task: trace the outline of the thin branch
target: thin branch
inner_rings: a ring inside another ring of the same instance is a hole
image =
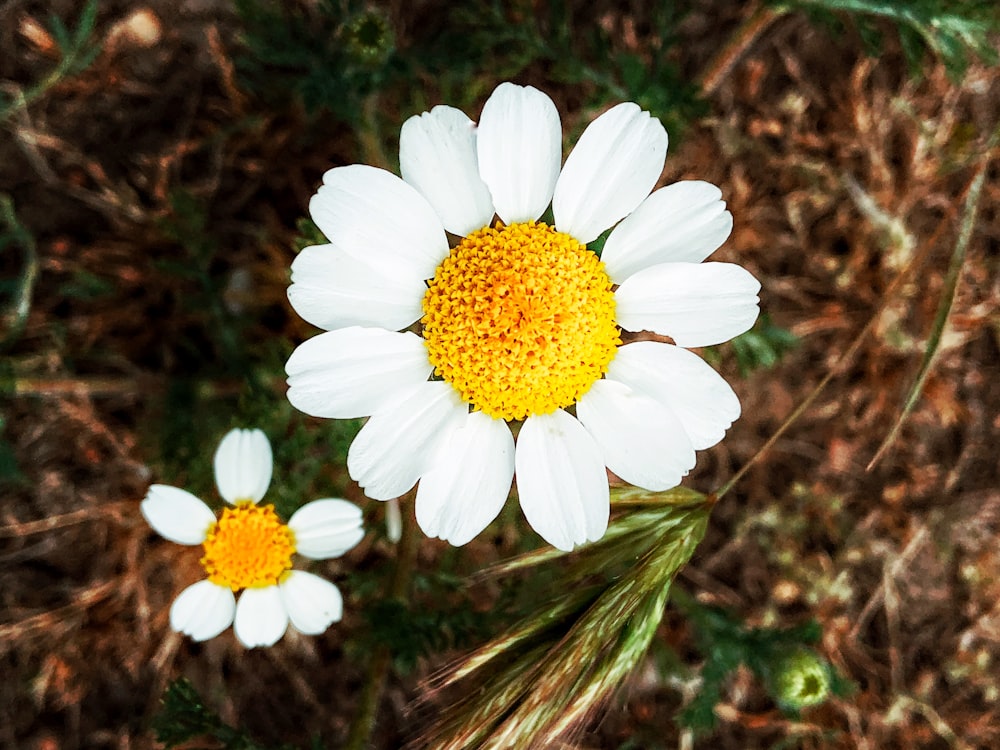
[[[739,26],[726,43],[709,62],[701,76],[700,82],[703,95],[708,96],[715,92],[727,76],[755,41],[780,18],[787,13],[787,9],[761,5]]]

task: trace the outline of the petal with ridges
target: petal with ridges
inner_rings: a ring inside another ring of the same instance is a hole
[[[149,489],[145,498],[140,506],[141,513],[153,529],[164,538],[181,545],[195,545],[203,542],[209,528],[217,520],[214,512],[201,500],[185,490],[170,486],[154,484]]]
[[[203,580],[186,588],[175,600],[170,609],[170,623],[173,630],[189,636],[197,641],[203,641],[217,636],[233,622],[236,603],[232,590],[217,585],[207,580]]]
[[[400,390],[427,380],[433,368],[429,360],[423,339],[410,332],[397,333],[377,328],[350,327],[321,334],[303,343],[294,350],[286,365],[289,386],[287,396],[292,405],[309,415],[328,418],[353,418],[371,415]]]
[[[619,382],[599,379],[577,402],[577,417],[595,440],[609,469],[627,482],[647,490],[661,491],[676,487],[695,464],[696,459],[693,447],[679,420],[668,410],[652,398]]]
[[[291,571],[288,576],[279,586],[282,600],[292,625],[299,631],[307,635],[317,635],[323,633],[332,623],[340,621],[343,611],[343,600],[338,588],[332,583],[318,576],[302,571]]]
[[[652,397],[667,407],[681,422],[695,449],[700,450],[713,446],[722,439],[726,431],[741,414],[739,399],[727,382],[709,365],[697,355],[685,349],[667,343],[640,341],[620,347],[607,372],[607,379],[621,382]]]
[[[558,111],[550,98],[538,89],[505,82],[500,84],[485,103],[480,119],[477,144],[479,172],[490,190],[497,215],[507,224],[532,221],[541,216],[551,200],[560,169],[562,133]]]
[[[504,420],[494,419],[478,411],[467,414],[463,421],[455,424],[448,434],[442,436],[433,467],[421,477],[416,499],[416,520],[427,537],[443,539],[456,546],[464,545],[480,533],[497,517],[508,496],[514,472],[514,439]]]
[[[411,117],[403,124],[400,135],[400,171],[403,179],[417,189],[435,209],[445,229],[462,237],[489,224],[495,214],[489,189],[479,175],[476,140],[476,126],[464,113],[453,107],[438,105],[428,112]]]
[[[748,271],[734,264],[710,262],[701,264],[685,263],[664,263],[644,269],[625,280],[615,293],[617,321],[622,328],[631,331],[649,330],[672,338],[681,347],[698,347],[719,344],[749,330],[755,322],[759,312],[758,295],[760,284]]]
[[[358,258],[350,255],[334,244],[305,247],[291,264],[291,284],[287,293],[290,304],[301,317],[315,326],[328,330],[350,326],[371,326],[394,330],[404,329],[422,316],[421,302],[426,289],[423,276],[403,264],[395,267],[375,266],[372,258]]]
[[[236,606],[234,622],[234,632],[242,644],[248,648],[273,645],[284,635],[288,624],[288,615],[278,586],[269,586],[262,588],[251,588],[243,591]]]
[[[233,429],[224,437],[217,448],[214,458],[214,466],[216,482],[220,493],[227,502],[234,503],[240,500],[251,500],[255,503],[262,499],[268,487],[272,476],[273,460],[271,446],[263,432],[258,429]]]
[[[432,381],[409,388],[399,394],[371,417],[356,437],[348,452],[347,464],[350,475],[364,489],[366,496],[379,500],[387,500],[401,495],[412,487],[428,467],[429,460],[434,454],[437,439],[447,428],[450,422],[459,420],[467,413],[468,407],[449,384],[439,381]]]
[[[296,550],[300,555],[312,559],[323,559],[338,557],[354,547],[364,536],[361,510],[354,504],[342,499],[334,498],[327,498],[310,502],[298,509],[289,520],[288,526],[294,534]]]
[[[449,249],[446,234],[434,209],[416,189],[388,171],[365,165],[350,165],[329,170],[323,177],[323,184],[310,201],[309,210],[315,223],[330,241],[356,259],[366,259],[375,267],[391,272],[395,269],[421,280],[431,278],[437,265],[448,255]]]
[[[600,539],[606,530],[609,516],[609,488],[602,458],[594,440],[578,420],[563,410],[557,410],[550,414],[528,417],[520,430],[515,451],[516,480],[521,507],[529,524],[545,540],[559,549],[569,551],[576,545]]]
[[[632,102],[617,105],[600,116],[589,125],[568,157],[555,187],[552,202],[556,228],[587,244],[636,208],[655,186],[663,169],[668,141],[666,132],[659,121]]]
[[[655,191],[645,200],[611,232],[601,254],[601,258],[612,281],[619,284],[639,270],[665,262],[701,262],[722,245],[729,236],[733,225],[732,215],[727,210],[718,187],[704,181],[681,181]]]

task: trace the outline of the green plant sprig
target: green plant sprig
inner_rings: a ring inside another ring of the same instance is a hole
[[[98,6],[97,0],[89,0],[82,9],[75,27],[71,32],[57,16],[50,16],[50,29],[61,54],[61,58],[54,69],[37,83],[25,90],[20,90],[7,101],[0,99],[0,125],[4,124],[18,112],[26,108],[66,78],[79,74],[91,64],[101,49],[99,44],[91,43],[90,39],[94,30]]]
[[[469,747],[520,749],[550,745],[580,727],[587,717],[623,683],[646,652],[660,622],[674,576],[689,559],[705,532],[712,500],[690,490],[651,493],[634,490],[614,490],[640,509],[622,514],[611,523],[604,538],[572,554],[548,551],[532,553],[490,570],[495,575],[536,569],[564,556],[566,560],[547,587],[548,596],[534,594],[531,610],[514,626],[467,657],[436,680],[430,697],[454,687],[469,687],[452,701],[448,714],[412,745],[447,750]],[[644,494],[646,503],[635,502]]]

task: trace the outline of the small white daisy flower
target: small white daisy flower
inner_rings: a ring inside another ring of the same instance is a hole
[[[153,484],[141,505],[141,512],[153,529],[168,540],[185,545],[204,545],[201,561],[208,578],[188,587],[175,600],[170,611],[170,626],[200,642],[215,637],[232,624],[237,638],[248,648],[274,645],[284,634],[290,621],[298,631],[312,636],[323,632],[342,617],[342,596],[334,584],[311,573],[291,569],[295,552],[309,559],[326,559],[340,556],[355,546],[364,536],[361,510],[343,499],[318,499],[299,508],[285,525],[275,513],[273,505],[258,505],[270,484],[273,462],[270,444],[261,430],[235,430],[225,435],[214,456],[215,479],[221,496],[231,505],[218,517],[204,502],[181,488]],[[242,590],[238,603],[234,595]]]
[[[292,265],[291,305],[304,319],[328,331],[298,346],[287,363],[290,402],[309,415],[332,418],[370,417],[350,447],[347,469],[370,497],[388,501],[419,483],[415,512],[423,532],[461,546],[498,516],[515,474],[520,504],[530,525],[547,541],[564,551],[604,535],[609,518],[609,491],[604,466],[629,483],[654,491],[675,487],[695,464],[695,451],[715,445],[740,413],[739,401],[727,383],[699,357],[683,348],[716,345],[750,329],[757,317],[759,283],[745,269],[729,263],[702,263],[731,233],[732,219],[717,187],[701,181],[681,181],[651,193],[663,169],[668,137],[660,122],[631,102],[617,105],[592,122],[561,166],[561,122],[551,98],[533,88],[504,83],[486,101],[478,127],[458,109],[441,105],[404,123],[400,139],[401,179],[381,169],[356,164],[329,170],[310,204],[310,215],[331,243],[304,249]],[[675,344],[643,341],[622,345],[621,331],[652,331],[672,338]],[[600,258],[585,246],[613,226]],[[537,221],[551,204],[554,226]]]

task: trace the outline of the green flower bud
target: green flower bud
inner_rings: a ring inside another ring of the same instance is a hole
[[[798,647],[781,657],[773,672],[772,687],[775,698],[782,707],[795,710],[799,710],[825,702],[830,693],[831,687],[831,673],[829,664],[812,650],[804,647]]]
[[[376,66],[384,62],[392,52],[394,45],[394,36],[388,19],[380,11],[368,10],[357,15],[346,26],[344,36],[347,49],[356,61],[365,65]]]

